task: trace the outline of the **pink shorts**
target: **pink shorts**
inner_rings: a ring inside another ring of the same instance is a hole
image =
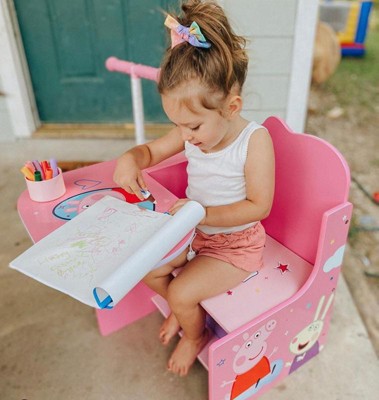
[[[252,272],[261,269],[263,265],[263,251],[266,239],[265,229],[259,221],[255,225],[244,230],[228,234],[220,233],[221,234],[208,235],[202,232],[197,228],[196,235],[192,243],[192,247],[196,254],[207,256],[221,260],[241,269]]]

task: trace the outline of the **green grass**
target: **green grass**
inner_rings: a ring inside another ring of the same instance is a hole
[[[379,100],[379,0],[376,0],[372,12],[370,20],[370,29],[368,29],[366,40],[366,55],[362,58],[343,57],[335,74],[325,83],[325,89],[335,94],[340,105],[344,107],[349,106],[357,106],[366,108],[367,111],[378,112]]]

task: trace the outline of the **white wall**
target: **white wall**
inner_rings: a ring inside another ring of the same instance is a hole
[[[249,119],[253,119],[261,123],[269,115],[276,115],[284,118],[294,131],[303,131],[305,125],[313,49],[314,35],[317,16],[318,0],[220,0],[226,11],[236,32],[246,37],[249,41],[248,50],[250,59],[249,70],[244,92],[244,116]]]
[[[224,7],[236,31],[248,39],[248,50],[250,58],[249,70],[244,92],[245,107],[243,115],[247,118],[262,122],[269,114],[283,117],[294,131],[303,131],[306,117],[315,28],[317,16],[318,0],[219,0],[220,4]],[[36,119],[33,95],[30,95],[30,82],[23,58],[23,53],[19,51],[15,37],[18,33],[11,23],[11,14],[5,0],[1,0],[0,11],[0,85],[8,95],[4,98],[0,98],[0,139],[12,137],[26,137],[31,135],[40,122]]]

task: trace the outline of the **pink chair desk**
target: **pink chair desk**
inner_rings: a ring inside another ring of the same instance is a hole
[[[256,398],[319,353],[325,346],[336,288],[344,253],[353,205],[347,201],[350,183],[350,174],[348,166],[339,152],[327,142],[311,135],[294,133],[284,122],[271,116],[264,123],[271,135],[274,144],[276,165],[276,187],[273,207],[269,217],[263,221],[267,234],[263,269],[249,277],[237,287],[201,303],[208,315],[208,324],[215,334],[198,358],[209,372],[209,400],[229,399],[239,400]],[[152,299],[164,315],[168,315],[169,309],[165,300],[157,295]],[[184,192],[173,191],[177,197],[184,197]],[[159,166],[156,176],[164,186],[164,179],[159,178]]]
[[[214,334],[210,341],[200,354],[199,359],[209,372],[209,400],[242,400],[256,398],[319,353],[325,347],[337,282],[342,263],[352,210],[352,206],[348,201],[350,178],[349,168],[340,153],[325,141],[311,135],[296,134],[280,119],[271,116],[264,123],[271,135],[274,144],[276,165],[276,188],[273,206],[270,216],[263,221],[267,234],[267,240],[263,269],[249,277],[238,286],[201,303],[208,315],[208,324]],[[158,308],[166,315],[170,312],[167,303],[140,284],[112,310],[97,311],[101,334],[108,334],[152,311],[151,297]],[[186,178],[186,159],[179,155],[145,171],[147,182],[162,210],[177,198],[185,197]],[[27,193],[23,193],[19,201],[20,215],[33,239],[38,240],[63,222],[53,218],[50,210],[63,199],[45,205],[29,201]],[[110,176],[115,163],[109,162],[64,174],[67,187],[66,198],[86,190],[113,186]],[[162,195],[155,196],[155,189]]]
[[[116,186],[112,178],[116,160],[113,160],[70,171],[64,173],[66,192],[63,196],[53,201],[40,203],[31,200],[27,190],[20,195],[17,206],[20,217],[34,243],[38,241],[93,204],[102,197],[109,195],[130,202],[136,202],[135,198]],[[156,308],[150,299],[155,294],[141,282],[115,307],[111,310],[96,310],[99,327],[101,334],[107,335],[136,320],[156,310]],[[145,181],[157,202],[154,210],[165,213],[178,198],[145,172]],[[187,246],[191,237],[190,233],[165,257],[168,258]],[[149,201],[138,204],[150,209],[154,206]],[[161,164],[164,166],[176,161],[175,157],[168,162]],[[186,186],[186,182],[182,182],[176,186]],[[138,302],[138,308],[134,305]]]

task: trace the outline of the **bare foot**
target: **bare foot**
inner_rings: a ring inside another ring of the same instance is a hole
[[[198,339],[194,340],[188,339],[185,335],[181,338],[168,363],[168,370],[180,376],[183,376],[187,375],[190,368],[196,359],[197,356],[203,348],[207,343],[209,339],[209,333],[208,329],[205,329],[202,335]]]
[[[160,329],[159,338],[161,342],[163,345],[167,345],[174,336],[179,332],[180,328],[179,322],[173,313],[171,313],[166,320],[165,320]]]

